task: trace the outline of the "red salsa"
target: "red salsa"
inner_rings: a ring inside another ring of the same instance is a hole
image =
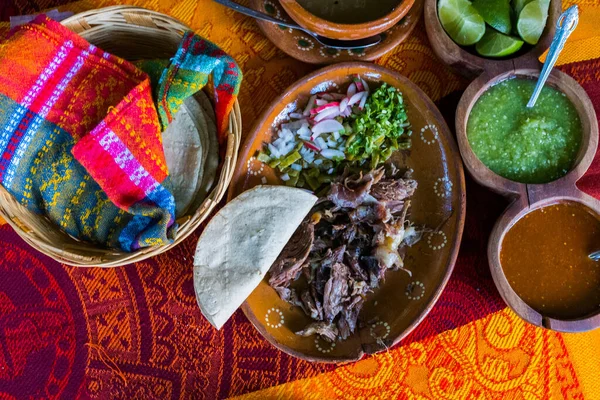
[[[568,202],[548,206],[532,211],[516,222],[506,234],[502,242],[500,257],[502,268],[513,290],[531,307],[545,316],[558,319],[575,319],[588,316],[600,310],[600,262],[593,261],[588,256],[591,252],[600,250],[600,219],[585,206],[574,202]]]

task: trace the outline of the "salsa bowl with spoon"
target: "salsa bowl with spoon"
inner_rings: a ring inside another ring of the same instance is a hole
[[[488,242],[488,259],[493,279],[503,299],[521,318],[537,326],[559,331],[576,332],[594,329],[600,326],[600,266],[588,257],[600,241],[600,202],[576,188],[576,183],[589,168],[598,147],[598,123],[592,103],[583,88],[569,76],[552,68],[558,53],[576,24],[577,8],[571,8],[557,20],[555,39],[543,69],[535,57],[514,60],[514,66],[501,71],[496,70],[486,71],[469,86],[460,100],[456,114],[456,129],[459,146],[466,168],[477,182],[509,198],[512,202],[496,223]]]

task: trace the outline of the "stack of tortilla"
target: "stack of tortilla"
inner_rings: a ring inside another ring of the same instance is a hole
[[[176,205],[176,218],[193,214],[208,195],[215,179],[219,161],[216,121],[215,113],[210,100],[202,90],[193,96],[186,99],[171,123],[163,133],[163,144],[169,175],[168,187],[173,194]]]

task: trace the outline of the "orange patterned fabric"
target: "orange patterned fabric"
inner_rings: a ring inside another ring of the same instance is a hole
[[[73,398],[204,398],[209,399],[242,396],[259,399],[346,398],[461,399],[600,399],[600,332],[572,335],[549,332],[527,325],[506,309],[491,280],[484,250],[490,228],[508,203],[468,180],[468,212],[464,237],[456,269],[444,293],[428,317],[406,340],[388,352],[348,365],[313,364],[289,357],[267,344],[239,311],[218,333],[200,315],[193,292],[191,263],[197,235],[170,252],[144,262],[116,269],[78,269],[60,265],[30,248],[6,225],[0,226],[0,371],[0,398],[54,397]],[[239,94],[245,134],[249,131],[262,109],[289,85],[316,67],[288,58],[264,37],[254,22],[208,0],[134,0],[134,4],[174,16],[192,27],[197,33],[216,43],[237,60],[246,78]],[[421,22],[407,41],[377,62],[408,76],[433,98],[450,121],[460,94],[468,82],[453,74],[432,54]],[[599,61],[576,62],[600,56],[588,43],[598,34],[593,20],[583,19],[580,26],[583,51],[564,61],[563,69],[582,83],[596,105],[600,105]],[[32,12],[30,6],[53,7],[62,0],[9,0],[10,6],[0,10],[0,18],[7,18],[9,11]],[[598,158],[579,185],[588,193],[600,196],[600,162]],[[59,7],[76,12],[116,4],[110,0],[86,0]],[[590,0],[576,0],[583,10],[582,17],[597,15],[600,4]],[[0,23],[0,34],[7,29],[7,23]]]
[[[548,398],[583,399],[583,392],[580,386],[564,340],[561,334],[536,328],[524,322],[510,311],[504,310],[456,329],[426,340],[397,348],[387,353],[339,368],[332,372],[322,374],[314,378],[301,380],[239,397],[244,400],[257,399],[304,398],[321,399],[325,398],[414,399],[543,399]]]

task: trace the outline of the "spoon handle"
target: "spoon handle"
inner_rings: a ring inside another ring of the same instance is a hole
[[[255,10],[241,5],[233,1],[229,0],[214,0],[215,2],[241,13],[251,17],[273,23],[294,29],[298,29],[303,30],[300,26],[277,19],[270,16],[269,15]]]
[[[565,43],[570,35],[575,29],[578,23],[579,17],[578,9],[577,5],[573,5],[560,15],[557,22],[555,35],[552,42],[545,62],[533,93],[527,105],[528,109],[534,106],[541,91],[553,67],[557,60],[560,53],[564,47]]]

